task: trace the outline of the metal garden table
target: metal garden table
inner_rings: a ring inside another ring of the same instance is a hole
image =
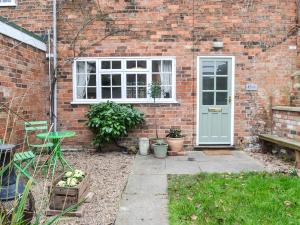
[[[46,165],[47,171],[52,165],[52,176],[54,176],[56,166],[57,166],[58,161],[60,162],[64,169],[65,165],[71,169],[73,169],[69,164],[65,158],[64,158],[62,153],[61,148],[62,139],[70,137],[73,137],[77,134],[73,131],[58,131],[60,132],[55,132],[41,133],[36,135],[37,138],[42,139],[51,139],[54,145],[53,147],[53,151],[50,157],[47,161]]]

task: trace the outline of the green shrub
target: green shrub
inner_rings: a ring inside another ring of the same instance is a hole
[[[94,134],[95,136],[92,143],[95,146],[100,150],[103,144],[112,142],[116,143],[116,141],[122,137],[127,136],[129,130],[135,128],[139,124],[143,122],[143,113],[129,105],[122,105],[112,102],[105,102],[107,103],[102,103],[91,106],[90,111],[86,115],[88,119],[87,125]]]

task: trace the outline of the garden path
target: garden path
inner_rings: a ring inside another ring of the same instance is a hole
[[[168,225],[168,210],[167,181],[167,174],[195,174],[201,172],[230,172],[253,171],[260,171],[264,170],[263,165],[256,160],[252,158],[242,151],[233,151],[231,155],[220,155],[210,156],[206,155],[202,152],[196,151],[187,152],[186,156],[170,156],[165,159],[158,159],[153,157],[152,155],[146,156],[137,155],[125,189],[123,193],[121,202],[115,225]]]

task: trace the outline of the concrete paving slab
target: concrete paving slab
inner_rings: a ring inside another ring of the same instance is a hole
[[[195,174],[201,172],[199,165],[199,163],[195,161],[178,161],[167,158],[166,161],[166,174]]]
[[[148,160],[137,158],[136,159],[133,166],[132,173],[133,174],[141,174],[139,175],[148,174],[165,174],[165,168],[166,164],[165,159],[161,159],[149,158]]]
[[[139,194],[146,195],[153,194],[151,195],[167,194],[167,179],[166,175],[139,175],[133,174],[129,177],[125,191],[126,194]]]
[[[250,171],[264,171],[264,167],[259,163],[253,160],[249,161],[240,160],[236,160],[234,161],[226,162],[222,161],[208,162],[200,162],[199,165],[202,171],[205,172],[216,172],[220,173],[225,172],[240,172],[245,171],[243,172]]]
[[[125,194],[121,200],[121,204],[115,225],[168,225],[168,213],[167,208],[168,200],[166,195],[129,195]]]

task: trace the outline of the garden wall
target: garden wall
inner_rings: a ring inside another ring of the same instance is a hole
[[[273,107],[273,134],[277,135],[281,137],[284,137],[296,140],[296,141],[300,141],[300,108],[298,107],[289,107],[280,106],[276,107]]]
[[[288,32],[296,25],[296,2],[287,0],[235,1],[234,6],[232,1],[195,1],[195,6],[189,1],[157,0],[153,1],[129,1],[119,2],[101,1],[101,8],[108,16],[107,20],[95,19],[86,25],[78,36],[74,46],[74,38],[84,22],[79,0],[75,6],[70,0],[60,4],[59,27],[59,45],[60,67],[58,83],[59,96],[58,101],[58,109],[59,129],[75,130],[79,134],[75,144],[84,145],[90,145],[91,134],[85,127],[85,113],[89,110],[89,105],[72,104],[72,65],[68,60],[77,56],[85,57],[142,56],[176,56],[176,92],[178,104],[139,104],[135,105],[146,114],[146,122],[143,126],[131,133],[126,142],[135,141],[141,136],[153,136],[155,131],[154,122],[154,109],[156,108],[160,136],[164,138],[166,130],[172,127],[181,128],[186,135],[185,144],[191,146],[196,145],[197,89],[197,56],[235,56],[236,61],[235,90],[235,125],[234,136],[235,144],[247,144],[254,141],[257,134],[270,131],[272,126],[270,105],[287,104],[289,98],[290,82],[290,76],[296,69],[297,50],[293,47],[297,46],[297,34]],[[97,6],[91,2],[85,5],[84,9],[92,15],[98,15]],[[216,52],[212,47],[212,42],[215,38],[224,42],[224,48]],[[258,91],[247,91],[244,86],[248,83],[258,84]],[[118,31],[109,36],[104,38],[110,31]]]
[[[48,118],[47,114],[49,111],[49,89],[47,63],[45,52],[29,45],[25,44],[6,36],[0,34],[0,103],[11,108],[25,119],[28,120],[47,120]],[[20,119],[11,113],[9,118],[7,113],[2,106],[0,112],[0,139],[6,138],[6,142],[17,144],[22,144],[24,135],[24,121]]]

